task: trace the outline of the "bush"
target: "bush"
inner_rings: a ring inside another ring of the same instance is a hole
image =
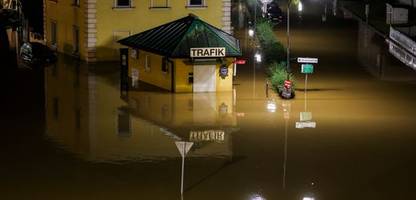
[[[258,23],[256,29],[257,34],[257,38],[262,48],[264,55],[264,59],[266,63],[280,62],[284,60],[286,53],[285,49],[282,44],[278,41],[273,31],[272,26],[269,22],[265,21]]]
[[[295,84],[295,80],[293,74],[287,72],[286,69],[286,62],[283,62],[277,63],[276,62],[269,65],[269,80],[271,84],[273,89],[278,93],[282,93],[284,86],[284,81],[287,80],[288,77],[291,82],[292,80],[292,92],[294,92]]]

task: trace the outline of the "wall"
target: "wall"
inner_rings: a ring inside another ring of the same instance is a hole
[[[125,36],[135,34],[158,26],[186,16],[190,13],[192,13],[198,16],[203,20],[217,27],[223,27],[223,17],[224,13],[223,8],[223,1],[217,0],[206,0],[207,6],[206,8],[186,8],[187,0],[170,0],[170,8],[149,9],[150,5],[150,0],[132,0],[134,8],[126,9],[117,9],[113,8],[114,0],[101,0],[97,7],[97,60],[117,60],[119,55],[118,48],[122,47],[117,42],[117,40]],[[116,34],[113,33],[117,30]]]
[[[73,0],[60,0],[56,1],[50,0],[45,0],[44,3],[44,24],[44,35],[48,46],[51,46],[51,22],[53,21],[57,22],[57,47],[59,52],[63,52],[67,54],[72,54],[74,49],[74,45],[73,26],[75,25],[79,28],[80,38],[79,47],[80,45],[80,52],[79,52],[81,59],[86,59],[85,37],[84,33],[86,27],[84,10],[85,6],[82,0],[80,6],[72,6]]]
[[[133,68],[139,71],[139,80],[159,87],[167,90],[171,90],[171,77],[172,69],[169,68],[167,72],[162,72],[162,61],[163,57],[152,53],[141,50],[138,50],[138,58],[132,58],[131,53],[133,49],[129,49],[129,76],[132,77]],[[146,56],[150,59],[150,70],[147,72],[145,68]]]

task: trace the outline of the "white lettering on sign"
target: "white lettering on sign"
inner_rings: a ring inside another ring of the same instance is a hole
[[[312,128],[316,128],[316,122],[309,121],[307,122],[296,122],[296,127],[297,129]]]
[[[318,63],[318,58],[312,58],[302,57],[298,57],[297,60],[298,63],[307,63],[311,64],[312,63],[316,63],[314,64]]]
[[[190,57],[195,58],[212,57],[223,57],[227,56],[225,54],[226,52],[225,47],[217,47],[215,48],[191,48],[190,51]]]
[[[196,142],[205,141],[214,141],[219,142],[224,141],[225,137],[225,132],[222,130],[207,130],[203,131],[191,131],[190,134],[190,141]]]

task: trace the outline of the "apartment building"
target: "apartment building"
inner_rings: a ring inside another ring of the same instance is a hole
[[[44,0],[44,37],[48,46],[56,49],[60,52],[78,57],[89,62],[102,61],[110,61],[119,59],[119,50],[122,46],[116,41],[129,36],[144,31],[168,22],[188,15],[191,13],[198,16],[203,20],[212,25],[226,32],[231,33],[231,0],[120,0]]]

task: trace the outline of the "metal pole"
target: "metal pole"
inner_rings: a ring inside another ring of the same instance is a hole
[[[286,189],[286,179],[287,163],[287,155],[288,143],[287,145],[288,137],[288,119],[285,119],[285,135],[284,150],[284,154],[283,171],[282,185],[284,190]]]
[[[304,104],[305,112],[307,111],[307,88],[308,74],[305,74],[305,87],[304,92],[305,92],[304,96],[305,100]]]
[[[290,40],[290,8],[291,0],[288,0],[287,11],[287,73],[288,71],[287,79],[289,79],[290,65],[290,45],[291,47]]]
[[[181,178],[181,196],[183,196],[183,192],[184,178],[184,166],[185,156],[186,146],[186,142],[183,146],[183,149],[184,155],[182,155],[182,163]]]

